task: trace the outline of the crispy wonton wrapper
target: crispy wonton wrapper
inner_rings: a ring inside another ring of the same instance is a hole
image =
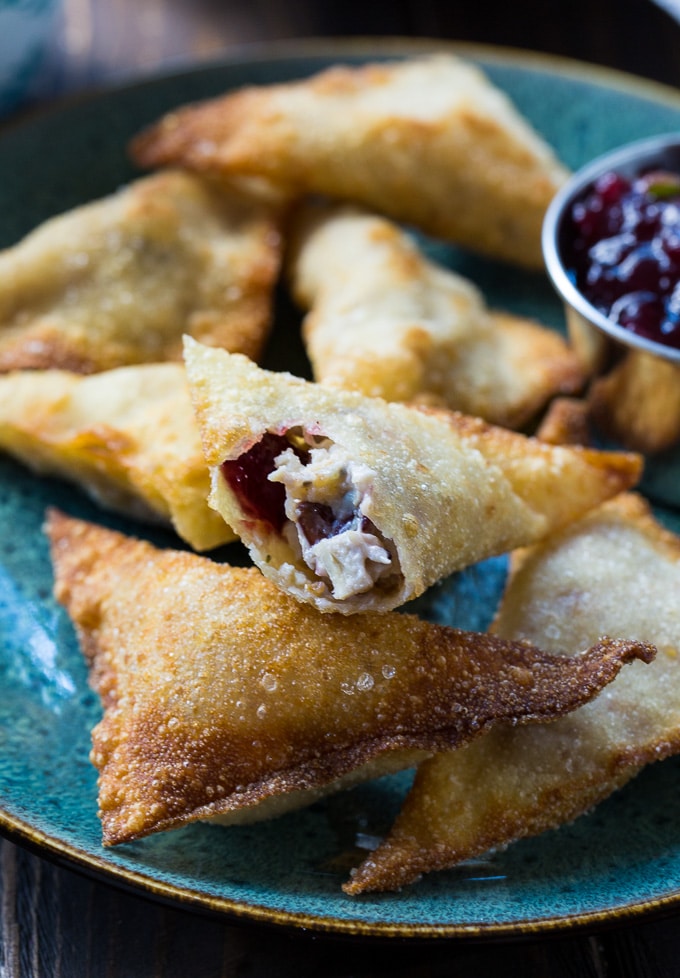
[[[213,482],[210,501],[243,540],[263,573],[288,593],[325,611],[387,610],[415,597],[441,577],[484,558],[535,541],[637,481],[641,464],[638,456],[550,446],[461,414],[415,408],[262,370],[244,357],[210,349],[187,338],[186,359],[189,382]]]
[[[47,221],[16,245],[0,253],[0,370],[61,368],[87,374],[128,364],[181,359],[182,335],[187,332],[209,345],[216,345],[258,357],[269,330],[273,289],[280,263],[280,243],[272,204],[214,184],[187,173],[171,171],[138,180],[111,196],[80,207]]]
[[[661,527],[652,517],[642,498],[630,493],[612,501],[539,546],[514,555],[511,578],[493,630],[508,639],[532,641],[556,654],[587,645],[604,633],[652,642],[659,648],[655,662],[648,668],[631,667],[598,697],[569,716],[533,730],[502,727],[459,751],[443,753],[420,765],[414,785],[388,838],[359,868],[345,888],[350,893],[397,888],[415,880],[422,872],[449,867],[470,857],[575,819],[632,778],[646,764],[680,752],[680,540]]]
[[[527,319],[507,314],[491,314],[476,286],[459,275],[428,260],[418,249],[414,240],[392,222],[350,206],[314,204],[302,208],[293,229],[293,245],[288,263],[293,292],[299,304],[310,310],[304,322],[303,334],[316,381],[395,401],[421,401],[458,410],[506,427],[518,428],[531,419],[553,395],[576,392],[586,381],[578,360],[561,335]]]
[[[177,162],[195,170],[261,177],[295,195],[314,192],[361,204],[478,251],[536,269],[543,267],[540,243],[541,224],[547,205],[568,174],[550,149],[499,89],[495,88],[478,68],[453,56],[445,54],[397,62],[356,67],[336,67],[302,81],[246,89],[174,111],[135,139],[130,150],[137,163],[145,167]]]
[[[593,436],[590,423],[588,402],[583,398],[567,397],[558,397],[553,400],[546,411],[536,432],[536,436],[542,441],[551,444],[560,445],[575,445],[588,446],[593,444]]]
[[[559,659],[529,645],[446,628],[404,615],[325,616],[283,595],[254,569],[232,568],[186,552],[156,550],[152,545],[51,511],[47,526],[56,574],[55,593],[70,613],[91,668],[91,679],[102,700],[105,715],[93,732],[92,760],[99,771],[99,801],[105,844],[114,844],[212,816],[266,817],[315,798],[320,791],[411,762],[425,751],[464,743],[500,720],[524,722],[550,719],[582,704],[616,676],[623,662],[653,657],[653,647],[639,643],[602,641],[583,655]]]
[[[8,452],[39,474],[56,476],[77,484],[105,507],[145,521],[172,524],[179,535],[198,551],[213,548],[236,538],[223,519],[207,505],[210,482],[182,363],[130,366],[85,377],[64,371],[20,371],[0,376],[0,450]]]
[[[592,419],[601,431],[627,447],[648,454],[656,453],[674,446],[680,439],[680,366],[643,350],[631,349],[613,369],[593,382],[588,398]]]

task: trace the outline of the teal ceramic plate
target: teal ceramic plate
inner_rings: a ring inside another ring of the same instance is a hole
[[[0,462],[0,830],[46,855],[185,906],[296,927],[371,937],[491,936],[527,934],[601,923],[680,904],[680,759],[649,768],[631,785],[575,824],[450,871],[433,874],[401,893],[353,899],[343,895],[339,886],[372,841],[389,827],[409,779],[404,775],[368,785],[265,825],[224,829],[199,824],[106,851],[100,845],[95,774],[88,761],[89,731],[100,715],[68,619],[51,597],[52,576],[41,526],[46,505],[56,504],[72,513],[145,535],[145,528],[105,516],[74,489],[35,478],[5,458]],[[110,191],[134,174],[125,156],[126,142],[140,127],[173,106],[247,83],[262,83],[302,76],[337,60],[356,61],[429,49],[427,43],[375,42],[287,45],[252,52],[230,62],[144,82],[70,105],[6,130],[0,139],[0,246],[9,245],[47,216]],[[547,60],[516,52],[459,46],[455,49],[478,61],[573,167],[626,140],[680,128],[680,96],[657,86],[572,63]],[[535,315],[561,329],[562,309],[546,280],[436,246],[435,254],[477,280],[493,304]],[[425,615],[465,627],[486,628],[504,580],[505,563],[499,558],[433,588],[418,608]],[[283,300],[268,365],[300,369],[297,322]],[[177,545],[170,535],[153,536],[162,545]]]

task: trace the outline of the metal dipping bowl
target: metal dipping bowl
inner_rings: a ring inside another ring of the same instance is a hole
[[[636,334],[616,323],[594,307],[577,288],[564,262],[563,255],[571,205],[584,197],[597,178],[605,172],[614,171],[626,177],[635,177],[644,169],[659,169],[680,173],[680,133],[676,132],[631,143],[597,158],[576,172],[555,196],[546,213],[542,234],[542,244],[547,273],[564,304],[568,331],[572,345],[592,380],[587,397],[590,416],[598,438],[608,447],[619,447],[642,452],[646,458],[642,488],[654,501],[680,507],[680,351]]]

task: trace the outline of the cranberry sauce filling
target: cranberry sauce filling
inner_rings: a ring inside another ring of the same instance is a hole
[[[293,446],[285,436],[267,433],[247,452],[236,459],[223,462],[220,468],[223,476],[236,497],[243,511],[247,517],[269,524],[276,532],[280,533],[285,523],[285,487],[279,483],[270,482],[267,477],[275,468],[274,460],[286,449],[292,448],[301,459],[305,459],[305,452]]]
[[[335,514],[332,508],[326,504],[305,501],[298,504],[298,523],[310,545],[313,546],[321,540],[335,536],[342,532],[355,522],[357,515],[356,511],[345,513],[341,515]],[[362,516],[359,524],[361,531],[377,535],[377,531],[373,523],[366,517]]]
[[[566,265],[577,286],[589,302],[614,322],[639,335],[675,348],[680,348],[680,174],[657,171],[647,171],[630,180],[614,172],[607,172],[598,179],[581,199],[574,203],[563,231],[561,244]]]
[[[334,536],[343,531],[353,519],[354,514],[345,514],[339,517],[334,513],[332,508],[328,504],[305,501],[298,504],[297,508],[299,525],[306,539],[312,546],[321,540]]]

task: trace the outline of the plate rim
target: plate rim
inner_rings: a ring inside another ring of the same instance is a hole
[[[8,840],[28,848],[52,861],[138,895],[144,894],[172,906],[232,919],[346,937],[491,940],[499,938],[535,938],[618,924],[628,920],[662,914],[680,907],[680,887],[658,897],[650,897],[603,909],[504,922],[499,921],[423,923],[371,920],[277,909],[252,902],[212,895],[198,889],[182,886],[110,861],[49,833],[5,808],[0,798],[0,831]],[[680,110],[680,91],[670,85],[610,67],[550,53],[467,41],[392,36],[287,39],[249,42],[226,49],[217,57],[196,62],[179,59],[125,78],[113,78],[89,90],[69,93],[48,103],[32,106],[0,121],[0,143],[10,133],[29,128],[85,103],[132,93],[187,76],[195,76],[215,70],[275,62],[283,64],[305,58],[339,62],[345,57],[362,58],[406,57],[443,51],[492,64],[539,70],[563,77],[629,93]]]
[[[346,938],[429,940],[459,939],[479,942],[512,938],[532,939],[548,936],[564,936],[581,931],[620,925],[626,921],[649,920],[677,909],[680,899],[680,888],[660,897],[626,903],[614,908],[504,923],[495,922],[443,923],[437,924],[373,921],[274,909],[260,904],[207,894],[203,891],[166,882],[151,875],[110,862],[70,843],[57,839],[26,821],[0,808],[0,831],[5,839],[28,849],[58,865],[138,896],[145,895],[172,907],[223,919],[280,927],[296,931],[306,931]]]
[[[467,58],[520,67],[529,67],[581,81],[604,85],[680,109],[680,88],[624,70],[560,54],[466,40],[439,39],[428,37],[376,36],[291,38],[245,42],[226,48],[218,55],[198,61],[177,57],[168,59],[164,64],[121,76],[113,75],[90,87],[57,95],[55,99],[31,104],[5,117],[0,117],[0,137],[76,105],[109,96],[115,96],[166,81],[213,70],[257,63],[294,61],[301,58],[376,57],[402,57],[444,51]]]

